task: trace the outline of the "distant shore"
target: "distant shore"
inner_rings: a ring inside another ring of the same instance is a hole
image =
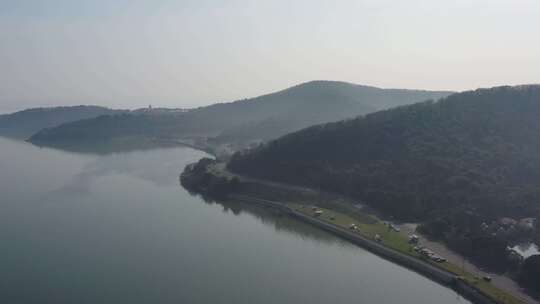
[[[147,150],[159,148],[187,147],[201,151],[216,157],[216,148],[208,144],[204,144],[200,141],[163,138],[149,138],[127,137],[113,139],[95,140],[59,141],[47,142],[32,140],[25,140],[35,146],[58,149],[73,152],[86,153],[105,154],[138,150]]]

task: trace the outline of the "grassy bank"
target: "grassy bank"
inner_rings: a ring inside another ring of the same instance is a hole
[[[370,216],[369,220],[362,220],[357,217],[353,217],[343,213],[331,209],[316,207],[323,213],[317,216],[318,219],[349,230],[352,223],[357,226],[356,232],[367,238],[374,239],[375,235],[379,235],[382,240],[382,244],[402,253],[422,260],[435,266],[451,272],[462,278],[466,282],[480,290],[485,294],[503,304],[524,304],[525,302],[500,289],[488,282],[464,270],[460,267],[447,261],[440,263],[432,261],[413,250],[413,245],[409,244],[408,240],[408,236],[394,231],[374,216]],[[315,216],[313,206],[290,203],[288,206],[297,211],[310,216]]]

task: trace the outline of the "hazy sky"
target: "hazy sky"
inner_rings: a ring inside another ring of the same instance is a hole
[[[386,87],[462,90],[506,84],[540,83],[540,0],[414,0],[402,1],[376,0],[326,1],[320,0],[288,1],[124,0],[0,0],[0,113],[34,106],[81,104],[97,104],[123,108],[146,106],[188,107],[255,96],[314,79],[329,79]]]

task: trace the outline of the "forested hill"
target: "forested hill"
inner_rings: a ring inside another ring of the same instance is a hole
[[[35,108],[17,112],[10,114],[0,115],[0,136],[3,136],[22,139],[26,139],[41,129],[46,128],[55,127],[62,124],[83,119],[92,118],[102,115],[108,115],[122,113],[122,110],[112,110],[107,108],[96,106],[74,106],[70,107]]]
[[[283,137],[251,151],[235,154],[228,166],[233,171],[251,176],[300,185],[305,185],[351,195],[377,208],[404,219],[427,219],[460,211],[478,214],[485,218],[504,215],[520,217],[540,216],[540,85],[499,87],[454,94],[437,102],[424,102],[369,114],[364,117],[311,127]]]
[[[249,99],[228,103],[222,103],[178,113],[169,113],[162,115],[123,115],[104,118],[104,117],[77,122],[46,130],[35,135],[31,141],[43,144],[67,141],[101,141],[115,139],[121,137],[180,139],[194,137],[213,137],[219,142],[251,141],[272,139],[290,132],[315,124],[339,120],[352,117],[392,106],[410,103],[447,96],[450,92],[434,92],[426,91],[382,89],[332,81],[314,81],[271,94]]]

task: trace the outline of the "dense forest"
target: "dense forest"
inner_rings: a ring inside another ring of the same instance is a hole
[[[454,94],[439,101],[429,101],[378,112],[354,119],[315,126],[285,136],[251,150],[235,154],[228,165],[232,171],[260,178],[313,187],[349,195],[399,219],[425,222],[421,229],[435,237],[445,240],[459,250],[492,266],[499,266],[510,236],[535,237],[533,232],[520,230],[518,224],[508,226],[513,230],[493,224],[503,217],[520,219],[540,216],[540,102],[540,86],[507,86]],[[487,254],[493,259],[486,259]]]
[[[449,92],[382,89],[339,82],[325,81],[314,81],[271,94],[249,99],[228,103],[222,103],[185,111],[160,112],[150,111],[92,119],[71,123],[45,130],[32,137],[31,141],[46,145],[59,142],[84,142],[113,140],[122,137],[173,139],[183,139],[197,137],[211,138],[216,143],[224,143],[262,141],[274,138],[316,124],[344,119],[393,106],[447,96]]]
[[[518,279],[521,284],[533,290],[540,291],[540,255],[532,255],[524,261],[523,265],[521,266],[522,270],[519,275]]]
[[[11,137],[21,139],[26,139],[41,129],[55,127],[65,123],[71,122],[83,119],[94,118],[103,115],[112,115],[127,112],[122,110],[114,110],[97,106],[72,106],[70,107],[37,108],[20,111],[10,114],[0,115],[0,136]]]

